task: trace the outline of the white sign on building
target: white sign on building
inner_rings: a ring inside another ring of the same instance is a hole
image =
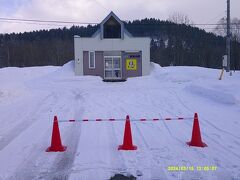
[[[223,67],[227,67],[227,55],[224,55],[222,59],[222,65]]]

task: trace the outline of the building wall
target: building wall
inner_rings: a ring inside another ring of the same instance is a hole
[[[102,39],[101,40],[100,35],[98,35],[92,38],[82,38],[78,36],[74,36],[75,61],[75,74],[78,75],[83,75],[83,51],[134,51],[132,52],[138,51],[142,51],[142,75],[148,75],[150,72],[150,38],[140,38],[130,37],[126,34],[124,34],[124,39]]]
[[[142,59],[141,52],[122,52],[122,71],[123,79],[126,79],[128,77],[133,77],[142,76]],[[136,59],[137,63],[137,67],[136,70],[127,70],[126,63],[126,59]]]
[[[122,65],[121,63],[122,71],[122,78],[125,79],[129,77],[133,77],[142,76],[142,61],[141,52],[124,52],[116,51],[112,52],[106,51],[107,52],[99,51],[95,51],[95,68],[89,68],[89,51],[83,51],[83,66],[84,72],[83,70],[83,75],[87,75],[100,76],[103,78],[104,78],[104,56],[121,56],[122,60],[121,59]],[[137,63],[137,69],[135,70],[127,70],[126,63],[126,59],[136,59]]]
[[[89,68],[89,51],[83,51],[83,66],[84,72],[83,70],[83,75],[86,75],[101,76],[103,79],[104,75],[104,64],[103,55],[103,51],[95,51],[95,68]]]

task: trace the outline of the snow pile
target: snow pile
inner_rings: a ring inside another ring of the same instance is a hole
[[[42,82],[50,81],[50,82],[54,81],[63,82],[69,83],[68,82],[90,81],[98,81],[102,79],[101,77],[95,76],[75,76],[74,63],[74,61],[73,60],[68,62],[61,67],[57,67],[55,68],[56,70],[46,74],[43,76],[39,77],[39,79],[38,80]]]
[[[70,61],[62,66],[62,67],[57,70],[52,74],[60,79],[63,78],[73,77],[74,75],[74,60],[72,60]]]
[[[45,66],[41,67],[28,67],[24,68],[12,67],[1,68],[0,71],[0,80],[1,82],[10,83],[15,83],[21,81],[21,82],[24,81],[39,78],[37,77],[42,77],[43,75],[48,74],[53,71],[56,71],[56,67],[52,66]]]
[[[211,89],[192,84],[188,86],[184,89],[194,94],[205,98],[211,100],[215,101],[217,103],[231,104],[235,104],[238,103],[237,99],[235,98],[233,94],[225,93],[225,92],[214,89]]]
[[[160,67],[158,64],[152,63],[153,64],[152,73],[150,73],[161,81],[168,81],[177,83],[181,83],[194,81],[208,79],[216,79],[217,72],[219,71],[219,70],[203,68],[199,67],[192,66],[192,67],[175,66],[165,67]]]
[[[5,103],[11,103],[19,99],[19,98],[23,98],[28,95],[31,94],[31,90],[30,92],[27,86],[26,88],[26,82],[32,81],[30,80],[36,81],[36,79],[43,76],[44,75],[48,74],[53,71],[56,71],[56,67],[51,66],[47,66],[45,67],[28,67],[24,68],[12,67],[8,67],[0,69],[0,80],[1,84],[0,89],[0,102]]]

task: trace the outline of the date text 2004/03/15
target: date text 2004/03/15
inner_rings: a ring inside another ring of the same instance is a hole
[[[195,171],[193,170],[202,171],[215,171],[217,170],[217,166],[169,166],[167,167],[168,171]]]

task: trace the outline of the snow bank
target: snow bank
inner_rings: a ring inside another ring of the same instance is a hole
[[[196,85],[192,84],[190,85],[185,87],[185,90],[192,93],[192,94],[200,96],[214,101],[218,103],[231,104],[237,104],[238,102],[238,100],[231,94],[220,91],[215,89],[211,89],[204,87],[203,87]]]
[[[98,76],[76,76],[74,72],[75,72],[74,67],[74,60],[72,60],[68,62],[61,67],[59,67],[54,71],[49,73],[44,76],[40,77],[39,81],[46,81],[46,80],[66,82],[79,81],[86,82],[90,80],[92,80],[101,81],[102,79]]]
[[[11,103],[17,100],[17,99],[25,97],[27,95],[32,94],[26,86],[27,82],[31,80],[36,80],[36,78],[38,78],[50,73],[51,72],[56,70],[56,67],[52,66],[45,66],[43,67],[24,67],[26,68],[12,67],[0,68],[0,80],[1,84],[0,89],[0,103],[2,104]]]
[[[37,77],[34,79],[32,79],[36,82],[40,82],[53,81],[59,81],[64,79],[65,80],[67,79],[77,77],[74,74],[74,61],[70,61],[68,62],[62,66],[59,66],[55,67],[53,71],[49,71],[49,72],[44,74],[41,76]]]
[[[42,81],[49,80],[55,80],[55,81],[70,79],[78,77],[76,75],[75,77],[74,70],[74,62],[73,60],[68,62],[62,66],[59,67],[53,71],[41,77],[40,76],[40,80],[44,80]]]
[[[59,78],[73,77],[74,75],[74,60],[72,60],[70,61],[65,64],[60,68],[53,73],[54,74]]]
[[[47,74],[53,71],[54,71],[59,67],[53,66],[43,66],[39,67],[24,67],[26,68],[12,67],[0,68],[0,81],[3,82],[8,82],[6,83],[14,82],[30,80]]]
[[[157,64],[153,63],[151,63],[151,75],[161,81],[175,82],[179,83],[184,82],[189,82],[197,80],[212,79],[216,79],[219,73],[219,70],[192,66],[193,67],[175,66],[162,67]]]

